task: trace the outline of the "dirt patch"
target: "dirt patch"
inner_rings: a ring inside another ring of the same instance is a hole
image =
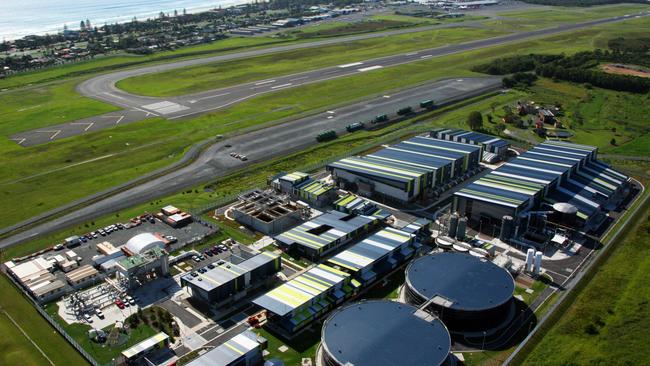
[[[601,68],[605,72],[613,74],[626,75],[635,76],[639,77],[650,78],[650,71],[643,70],[640,66],[624,65],[620,65],[608,64],[606,65],[602,65]]]

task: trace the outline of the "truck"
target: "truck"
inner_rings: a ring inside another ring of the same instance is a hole
[[[383,115],[379,115],[374,118],[373,123],[379,123],[383,122],[388,121],[388,116],[385,114],[381,114]]]
[[[363,129],[364,127],[364,123],[362,122],[356,122],[347,126],[346,129],[348,132],[352,132]]]
[[[413,113],[413,111],[412,107],[409,106],[407,107],[402,108],[397,111],[397,115],[402,116],[408,115],[412,113]]]
[[[319,142],[322,142],[332,140],[338,137],[335,131],[333,130],[327,130],[329,131],[324,131],[320,133],[316,136],[316,140]]]
[[[436,107],[433,100],[425,100],[420,102],[420,107],[423,108],[429,109],[433,109]]]

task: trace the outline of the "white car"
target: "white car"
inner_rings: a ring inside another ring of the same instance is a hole
[[[126,296],[125,303],[128,302],[128,304],[132,305],[136,305],[135,299],[134,298],[130,296]]]
[[[102,310],[99,309],[95,311],[95,316],[96,314],[99,319],[104,319],[105,316],[104,315],[102,311]]]
[[[83,316],[85,320],[89,323],[92,323],[93,322],[92,318],[89,314],[85,313]]]

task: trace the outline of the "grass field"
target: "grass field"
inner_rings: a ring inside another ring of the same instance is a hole
[[[595,28],[549,38],[522,42],[514,46],[504,46],[448,56],[374,71],[347,78],[312,84],[261,96],[230,108],[179,123],[154,119],[29,148],[22,148],[7,139],[0,142],[0,165],[3,178],[0,182],[0,198],[6,202],[8,225],[90,194],[129,180],[175,161],[191,144],[208,137],[294,116],[375,95],[393,88],[403,87],[443,77],[477,75],[467,70],[473,65],[510,53],[541,52],[547,50],[573,52],[604,44],[613,35],[642,34],[650,28],[650,22],[644,18],[628,22]],[[586,121],[585,128],[592,121]]]
[[[647,346],[647,330],[650,326],[650,288],[646,285],[650,277],[650,248],[647,244],[650,239],[650,220],[647,209],[638,223],[629,230],[630,234],[618,246],[562,317],[549,331],[523,363],[527,365],[615,365],[638,365],[647,364],[650,359],[650,350]]]
[[[31,303],[23,297],[4,275],[0,275],[0,309],[6,311],[45,353],[56,365],[87,365],[86,361],[40,316]],[[50,364],[39,352],[7,318],[5,314],[0,311],[0,350],[0,365],[46,366]]]
[[[482,29],[462,28],[453,28],[420,32],[358,41],[322,47],[285,52],[242,60],[216,63],[129,78],[118,82],[118,87],[134,94],[156,96],[169,96],[186,94],[234,85],[279,76],[383,56],[477,39],[502,35],[502,32]]]

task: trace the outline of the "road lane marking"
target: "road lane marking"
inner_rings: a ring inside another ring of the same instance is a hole
[[[346,68],[351,67],[358,66],[363,64],[363,62],[355,62],[353,63],[345,64],[337,66],[340,68]]]
[[[276,80],[274,79],[272,80],[268,80],[255,83],[254,85],[262,85],[275,82]]]
[[[53,133],[49,139],[49,140],[53,140],[56,136],[62,132],[62,130],[40,130],[35,132],[42,133]]]
[[[309,76],[301,76],[303,77],[293,78],[295,79],[291,79],[288,81],[294,81],[301,80],[309,78]]]
[[[276,89],[285,87],[293,85],[292,83],[288,83],[284,84],[271,87],[271,89]]]
[[[382,68],[384,67],[380,65],[374,65],[376,66],[372,66],[358,69],[358,71],[363,72],[370,71]]]
[[[420,57],[420,59],[424,59],[434,56],[432,55],[424,55]]]
[[[229,92],[225,93],[224,93],[213,95],[207,96],[200,98],[197,99],[192,102],[194,102],[218,97],[228,95],[231,93]]]
[[[409,53],[406,53],[405,56],[413,56],[418,54],[418,52],[413,52]]]
[[[84,132],[91,128],[94,124],[94,122],[84,123],[86,122],[72,122],[71,125],[87,125],[85,129],[84,128]]]

